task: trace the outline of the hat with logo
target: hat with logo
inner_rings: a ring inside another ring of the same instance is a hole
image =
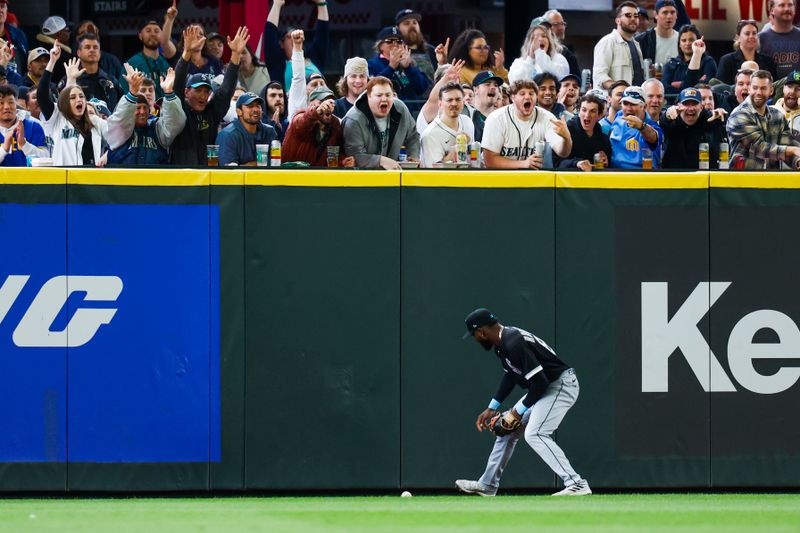
[[[638,10],[639,17],[642,18],[649,20],[649,15],[647,9],[643,8],[644,7],[639,7]]]
[[[673,0],[658,0],[655,4],[655,13],[659,13],[660,10],[665,7],[671,7],[675,8],[677,3]]]
[[[325,85],[316,87],[310,94],[308,98],[309,102],[316,101],[316,100],[323,101],[328,98],[335,98],[333,91]]]
[[[399,30],[395,25],[391,27],[386,27],[380,30],[377,36],[377,41],[382,42],[389,40],[393,40],[402,41],[403,38]]]
[[[213,90],[212,84],[207,75],[202,73],[196,73],[188,77],[186,85],[189,88],[198,88],[204,86],[206,86]]]
[[[463,337],[465,339],[473,336],[476,330],[481,327],[498,323],[497,317],[490,311],[484,308],[479,308],[468,314],[465,319],[465,323],[467,330]]]
[[[794,84],[800,84],[800,70],[792,70],[787,76],[785,80],[785,85]]]
[[[49,56],[49,51],[42,47],[38,47],[31,50],[28,54],[27,60],[28,64],[42,56]]]
[[[472,84],[474,88],[484,83],[491,81],[495,81],[499,86],[503,84],[503,79],[491,71],[483,71],[474,76]]]
[[[263,104],[263,99],[256,94],[252,92],[247,92],[240,95],[236,103],[237,109],[245,105],[250,105],[254,102],[258,102]]]
[[[368,75],[368,64],[365,58],[357,57],[353,57],[348,59],[347,59],[344,70],[344,76],[346,77],[351,74],[359,74]]]
[[[631,86],[626,88],[623,94],[621,101],[626,102],[633,104],[645,104],[645,99],[644,92],[642,88],[638,86]]]
[[[399,25],[403,21],[412,18],[416,19],[417,21],[421,21],[421,14],[411,9],[404,9],[400,11],[395,15],[395,25]]]
[[[99,114],[109,116],[112,114],[108,107],[107,103],[105,101],[95,98],[91,98],[88,102],[88,104],[92,105]]]
[[[695,103],[699,103],[702,101],[702,97],[700,93],[696,88],[691,87],[682,90],[679,95],[679,102],[682,103],[689,101],[694,101]]]

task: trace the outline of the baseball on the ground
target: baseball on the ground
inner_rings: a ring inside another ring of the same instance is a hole
[[[412,497],[412,496],[411,492],[407,491],[403,491],[400,496],[405,498],[408,497]]]

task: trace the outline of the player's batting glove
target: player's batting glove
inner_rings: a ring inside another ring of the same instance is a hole
[[[493,433],[497,436],[500,437],[510,434],[517,430],[521,424],[521,415],[514,409],[507,411],[500,415],[495,416],[492,420],[491,425]]]

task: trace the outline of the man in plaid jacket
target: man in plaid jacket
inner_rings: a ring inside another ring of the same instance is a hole
[[[749,95],[731,114],[727,124],[727,132],[734,164],[743,158],[745,169],[780,169],[782,161],[792,169],[800,169],[800,142],[791,136],[786,120],[781,112],[766,105],[772,93],[772,76],[768,71],[760,70],[752,74],[750,82]]]

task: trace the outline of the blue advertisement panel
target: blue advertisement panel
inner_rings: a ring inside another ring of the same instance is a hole
[[[64,262],[65,247],[41,239],[53,239],[54,218],[61,214],[63,227],[64,205],[3,206],[6,217],[0,247],[25,252],[13,254],[13,264],[0,263],[0,276],[31,272],[31,279],[0,326],[0,347],[4,398],[5,411],[0,419],[3,432],[16,431],[16,440],[0,440],[0,461],[62,461],[89,463],[201,462],[219,459],[219,225],[217,209],[206,205],[94,205],[72,204],[67,206],[67,254]],[[25,379],[35,374],[38,390],[28,390]],[[62,355],[61,367],[46,359],[56,352]],[[52,387],[43,387],[43,373],[51,377]],[[52,429],[55,408],[57,429]]]
[[[46,286],[51,287],[44,296],[65,302],[66,291],[58,289],[51,279],[65,273],[66,233],[65,205],[61,204],[16,204],[2,203],[0,207],[0,434],[0,462],[66,462],[67,416],[66,369],[67,359],[65,346],[39,346],[25,340],[26,331],[33,331],[40,321],[33,303],[45,301],[40,296]]]

